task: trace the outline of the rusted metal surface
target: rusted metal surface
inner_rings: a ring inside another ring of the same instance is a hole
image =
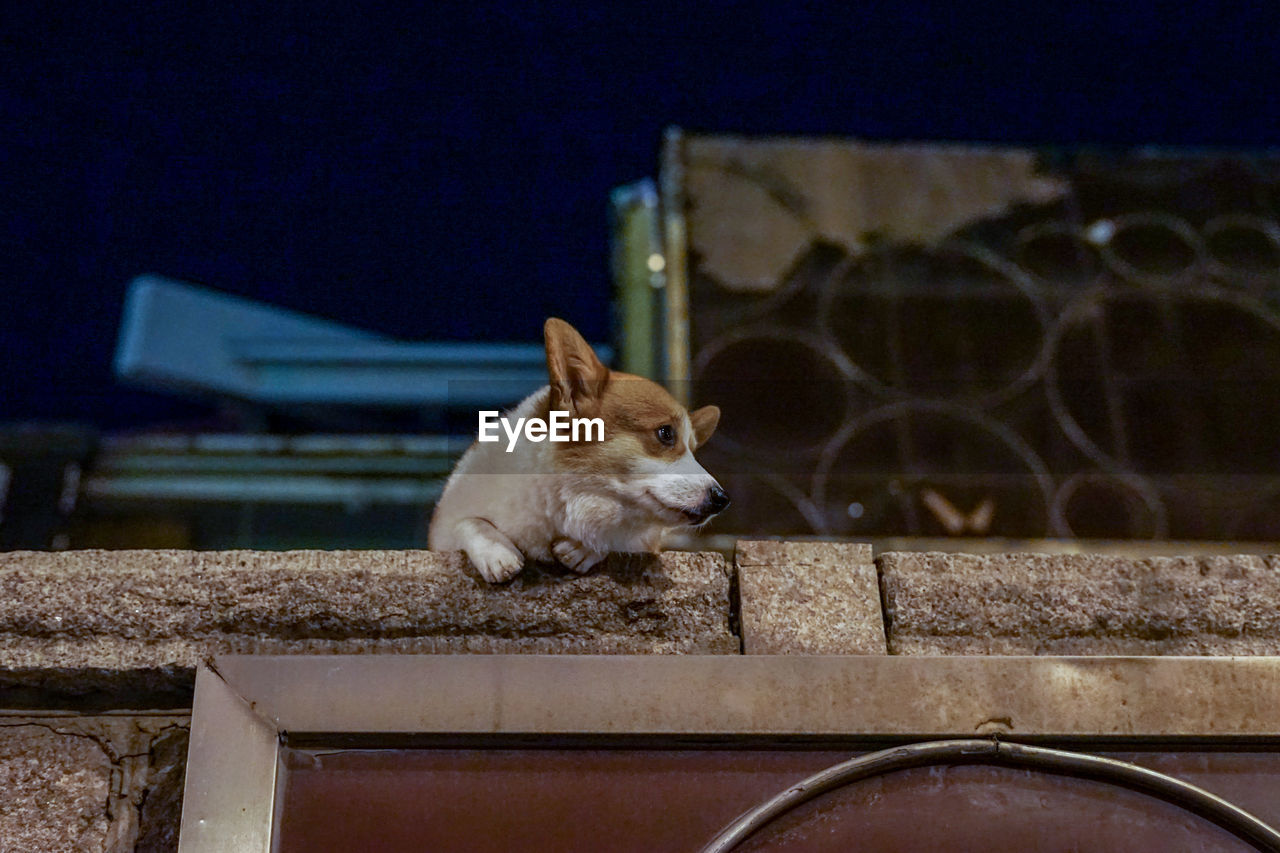
[[[364,850],[573,851],[694,851],[702,848],[722,826],[756,803],[849,754],[836,751],[528,750],[453,750],[297,751],[289,755],[279,847],[280,853]],[[1231,851],[1255,849],[1200,817],[1169,803],[1097,782],[1000,767],[962,766],[910,769],[834,791],[780,818],[737,849],[758,851],[951,850]],[[1192,780],[1280,821],[1280,753],[1145,753],[1116,756]]]
[[[757,800],[832,761],[824,754],[691,752],[396,750],[294,755],[289,762],[279,853],[364,850],[395,851],[449,850],[488,851],[610,851],[614,853],[697,850],[725,823]]]

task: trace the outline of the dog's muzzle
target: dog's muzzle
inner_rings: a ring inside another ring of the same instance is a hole
[[[719,513],[729,506],[731,502],[729,496],[718,484],[714,484],[710,488],[703,500],[696,509],[696,523],[701,523]]]

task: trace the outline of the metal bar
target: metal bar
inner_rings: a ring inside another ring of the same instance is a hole
[[[293,456],[376,455],[432,456],[451,453],[453,441],[446,436],[416,435],[339,434],[277,435],[234,433],[218,433],[168,434],[158,433],[132,436],[108,436],[103,438],[99,446],[98,456],[122,457],[130,454],[214,454],[241,455],[288,454]]]
[[[662,321],[660,297],[666,285],[666,260],[661,237],[661,221],[657,190],[651,178],[615,189],[611,195],[612,227],[612,265],[617,297],[616,320],[620,370],[657,380],[664,378],[661,369],[660,325]]]
[[[238,340],[228,342],[237,361],[251,368],[257,382],[256,397],[269,402],[470,407],[513,404],[547,382],[544,348],[536,344],[484,344],[381,342],[337,342]],[[612,348],[598,344],[594,349],[605,364],[613,360]]]
[[[170,476],[139,476],[89,477],[84,484],[84,497],[94,501],[169,501],[203,503],[284,503],[292,504],[360,506],[386,504],[399,505],[426,505],[437,499],[443,489],[444,475],[440,474],[429,480],[389,478],[359,480],[320,475],[270,476],[192,474],[183,473]]]
[[[663,214],[663,239],[665,250],[666,294],[665,339],[665,374],[671,393],[684,405],[690,404],[690,329],[688,279],[687,232],[684,209],[685,149],[683,134],[679,128],[672,127],[665,132],[662,153],[661,176],[661,198]]]
[[[588,656],[486,655],[482,656],[219,657],[218,670],[285,732],[312,732],[499,734],[682,734],[738,736],[891,736],[915,739],[967,736],[996,729],[1010,737],[1176,738],[1213,736],[1280,738],[1280,658],[888,656],[805,657],[789,656]]]
[[[250,703],[209,666],[201,666],[197,673],[193,709],[193,724],[187,758],[186,777],[179,837],[179,853],[222,853],[231,850],[247,853],[271,853],[280,739],[272,723],[254,711]]]
[[[279,474],[361,476],[372,477],[398,474],[428,476],[448,474],[459,454],[435,457],[409,456],[319,456],[250,456],[240,455],[218,456],[198,454],[182,455],[141,455],[123,458],[116,457],[99,460],[94,469],[95,475],[113,477],[133,475],[196,474],[241,474],[249,476]],[[459,440],[459,452],[463,443]]]
[[[515,343],[463,343],[380,341],[325,341],[231,338],[227,343],[234,357],[239,361],[257,366],[278,365],[327,365],[353,367],[407,366],[424,368],[440,366],[463,366],[471,368],[487,368],[545,369],[545,354],[542,345]]]

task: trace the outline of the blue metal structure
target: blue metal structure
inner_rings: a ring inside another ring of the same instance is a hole
[[[149,275],[134,279],[128,291],[115,359],[115,372],[124,382],[173,392],[220,396],[268,407],[304,405],[436,409],[460,409],[508,406],[546,382],[544,349],[540,344],[417,342],[396,341],[363,330],[180,282]],[[598,345],[595,349],[606,363],[612,359],[612,348]]]

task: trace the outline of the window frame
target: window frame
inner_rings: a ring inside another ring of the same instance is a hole
[[[961,737],[986,737],[1098,750],[1124,746],[1280,750],[1280,657],[835,656],[487,655],[227,655],[198,667],[179,844],[180,853],[271,850],[283,800],[285,750],[339,745],[366,748],[453,744],[536,747],[571,742],[598,745],[720,743],[746,748],[791,744],[882,746]]]

